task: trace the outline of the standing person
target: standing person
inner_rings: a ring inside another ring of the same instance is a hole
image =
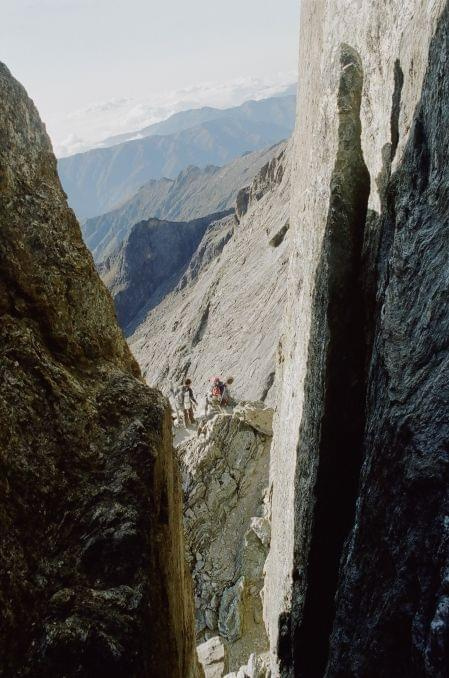
[[[214,410],[220,410],[221,406],[222,398],[224,390],[224,385],[219,377],[215,377],[211,379],[211,386],[207,398],[206,406],[206,410],[208,410],[209,406]]]
[[[230,392],[230,387],[233,383],[234,382],[234,378],[233,377],[229,377],[226,382],[223,385],[222,399],[221,401],[222,405],[227,407],[231,406],[234,402]]]
[[[195,422],[192,402],[197,406],[197,402],[194,396],[193,391],[191,387],[191,379],[186,379],[182,390],[183,396],[183,401],[184,421],[186,428],[189,423],[194,424]]]
[[[182,383],[176,391],[175,396],[177,416],[177,422],[179,426],[181,423],[181,419],[183,415],[184,411],[184,394],[183,392],[184,386]]]

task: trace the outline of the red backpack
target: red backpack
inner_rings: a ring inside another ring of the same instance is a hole
[[[217,384],[213,384],[211,393],[212,397],[217,397],[221,398],[222,393],[221,392],[220,386],[217,382]]]

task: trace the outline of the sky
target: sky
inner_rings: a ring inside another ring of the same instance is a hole
[[[203,105],[227,106],[237,105],[250,98],[261,98],[280,92],[297,78],[297,48],[300,0],[149,0],[0,0],[0,59],[22,83],[37,106],[51,136],[56,153],[60,156],[86,149],[111,135],[135,130],[164,118],[176,111]]]

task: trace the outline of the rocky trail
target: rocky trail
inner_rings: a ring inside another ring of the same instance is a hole
[[[268,651],[268,640],[263,622],[262,609],[263,568],[270,542],[270,523],[268,497],[269,452],[271,443],[273,410],[258,402],[240,402],[233,407],[212,415],[201,425],[200,432],[184,439],[176,446],[176,454],[180,464],[184,499],[184,522],[188,561],[193,577],[195,605],[196,637],[206,674],[221,676],[226,671],[237,671],[248,661],[250,654],[265,655]],[[217,650],[223,659],[222,673],[214,666]],[[209,655],[211,646],[215,650]]]

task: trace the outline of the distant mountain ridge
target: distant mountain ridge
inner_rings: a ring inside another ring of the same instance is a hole
[[[275,370],[283,309],[287,292],[287,272],[291,236],[289,231],[290,163],[288,146],[262,168],[247,191],[244,211],[237,210],[238,216],[211,222],[177,282],[155,303],[146,296],[146,301],[134,315],[133,322],[122,325],[133,353],[138,359],[148,383],[157,384],[166,394],[171,383],[178,384],[188,375],[195,385],[195,392],[200,395],[207,391],[209,377],[217,373],[235,378],[232,393],[237,399],[264,400],[273,405],[276,401]],[[117,305],[117,274],[111,269],[109,277],[100,272]],[[143,276],[138,267],[132,266],[128,271],[129,285],[141,288]],[[133,236],[140,241],[136,249],[141,250],[145,247],[144,234],[136,229]],[[130,259],[132,249],[126,241],[120,255]]]
[[[294,126],[296,103],[293,95],[246,103],[238,110],[220,111],[220,117],[171,134],[148,136],[106,148],[97,149],[60,159],[58,163],[59,174],[70,204],[79,218],[83,220],[112,210],[131,197],[140,187],[151,179],[158,179],[163,177],[174,178],[189,165],[195,165],[201,168],[211,165],[224,165],[246,152],[262,149],[290,136]]]
[[[186,167],[174,180],[166,178],[149,181],[140,188],[137,193],[120,207],[103,215],[89,219],[82,227],[84,239],[97,262],[101,262],[119,246],[135,223],[152,217],[169,220],[191,220],[233,207],[237,194],[241,188],[249,185],[259,170],[285,147],[285,143],[281,142],[267,149],[243,155],[223,167],[211,165],[202,169],[194,166]]]
[[[210,121],[223,118],[252,120],[260,122],[276,122],[276,116],[279,123],[283,124],[284,111],[282,104],[277,112],[274,103],[283,98],[296,99],[293,90],[297,88],[295,84],[283,94],[265,99],[257,100],[251,99],[238,106],[223,109],[207,106],[196,109],[191,109],[174,113],[165,120],[149,125],[141,129],[109,137],[103,140],[98,147],[103,148],[129,141],[150,136],[173,134]]]

